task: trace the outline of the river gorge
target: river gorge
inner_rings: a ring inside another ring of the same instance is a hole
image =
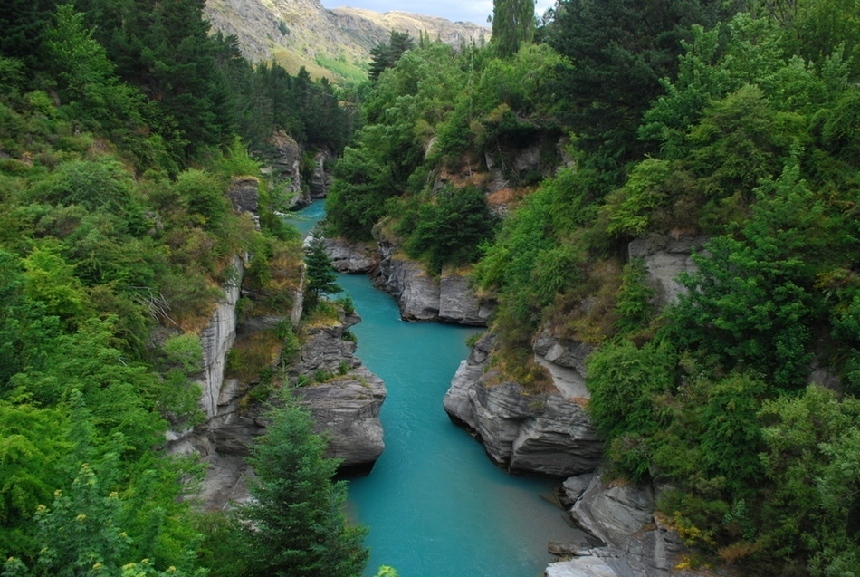
[[[491,463],[480,444],[451,422],[443,408],[443,397],[459,364],[468,354],[467,338],[478,333],[478,329],[447,324],[402,322],[396,303],[389,295],[374,288],[366,275],[340,275],[338,282],[355,304],[362,321],[350,329],[358,338],[357,355],[370,370],[385,381],[389,393],[381,412],[386,448],[369,475],[349,480],[349,507],[352,518],[370,528],[366,543],[372,553],[366,575],[373,575],[381,564],[394,566],[402,577],[453,577],[474,576],[537,577],[554,558],[546,552],[549,541],[582,541],[585,535],[567,525],[564,512],[541,497],[549,494],[559,481],[551,478],[511,476]],[[323,213],[319,202],[301,211],[296,223],[305,233]]]

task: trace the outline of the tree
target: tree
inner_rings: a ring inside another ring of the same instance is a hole
[[[305,260],[307,277],[306,286],[306,301],[309,309],[315,308],[323,294],[336,293],[342,290],[336,283],[337,276],[332,266],[332,262],[327,253],[325,242],[319,231],[315,230],[312,234],[306,250]]]
[[[380,44],[371,49],[371,61],[368,74],[369,78],[372,82],[376,81],[381,73],[390,68],[394,67],[402,55],[406,52],[414,48],[414,40],[406,33],[400,33],[392,30],[390,34],[389,42]]]
[[[428,203],[420,206],[417,224],[406,243],[406,249],[410,256],[426,258],[433,273],[440,273],[444,264],[468,264],[476,261],[480,254],[479,246],[491,237],[495,220],[486,205],[483,192],[476,187],[468,186],[461,189],[446,187],[438,192],[434,203]]]
[[[560,0],[555,11],[555,19],[548,29],[548,43],[574,65],[562,73],[560,94],[566,94],[566,118],[579,137],[579,143],[585,150],[598,153],[589,161],[617,176],[629,160],[642,157],[653,145],[636,139],[636,133],[644,112],[655,98],[662,93],[661,79],[675,77],[684,38],[690,34],[689,27],[695,23],[710,25],[715,23],[721,4],[712,0],[700,2],[687,0]]]
[[[778,180],[763,181],[757,191],[758,199],[747,222],[737,238],[729,235],[714,238],[706,247],[709,254],[694,257],[699,267],[697,273],[681,278],[690,291],[682,296],[673,313],[674,329],[684,347],[719,356],[725,367],[751,368],[765,373],[777,387],[791,388],[801,385],[806,381],[811,353],[808,349],[815,325],[822,321],[816,284],[819,273],[826,269],[832,249],[823,233],[831,224],[825,212],[825,207],[799,176],[798,166],[788,166]]]
[[[342,508],[346,497],[346,485],[342,482],[332,482],[339,462],[324,456],[326,442],[314,433],[311,418],[307,412],[290,399],[284,399],[285,407],[272,409],[268,414],[267,432],[254,446],[249,460],[256,474],[256,482],[250,491],[256,500],[240,511],[247,548],[249,576],[305,577],[356,577],[363,571],[368,555],[362,544],[365,529],[348,524]]]
[[[492,28],[491,46],[495,47],[501,57],[508,57],[517,53],[521,45],[533,41],[535,28],[535,19],[534,8],[535,0],[493,0],[493,13],[491,18]]]

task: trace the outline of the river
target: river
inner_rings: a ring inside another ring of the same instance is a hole
[[[580,541],[582,534],[568,526],[561,511],[539,495],[549,493],[558,481],[543,478],[510,476],[492,464],[480,444],[448,419],[441,401],[459,364],[468,354],[467,338],[477,333],[478,329],[433,323],[409,323],[401,321],[396,303],[390,296],[374,288],[366,275],[340,275],[338,282],[353,300],[362,322],[350,329],[358,338],[357,357],[386,383],[389,393],[380,413],[387,446],[369,476],[349,480],[349,510],[351,517],[370,528],[366,543],[372,555],[365,575],[372,576],[381,564],[394,566],[401,577],[538,577],[553,557],[546,552],[548,541]],[[314,215],[323,216],[318,202],[302,212],[309,220],[300,224],[307,230]]]

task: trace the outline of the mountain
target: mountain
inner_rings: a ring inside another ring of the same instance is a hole
[[[460,22],[454,23],[442,18],[396,11],[382,14],[367,10],[347,7],[330,10],[323,7],[319,0],[207,0],[205,12],[215,31],[235,35],[245,56],[254,61],[275,61],[292,73],[297,72],[302,65],[315,77],[326,77],[334,81],[366,79],[366,65],[373,47],[389,39],[390,31],[406,32],[417,39],[420,32],[453,45],[474,41],[478,44],[489,40],[490,32],[488,28],[471,23]]]

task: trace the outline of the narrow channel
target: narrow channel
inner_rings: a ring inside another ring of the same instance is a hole
[[[338,282],[352,299],[363,321],[351,329],[358,339],[357,357],[386,383],[389,393],[381,412],[386,448],[369,476],[349,480],[349,514],[370,529],[366,542],[371,554],[366,575],[373,576],[380,565],[392,565],[402,577],[539,577],[552,557],[546,552],[548,541],[580,541],[581,534],[568,526],[561,511],[540,496],[549,494],[558,480],[511,476],[492,464],[479,443],[449,421],[441,402],[459,363],[469,355],[466,341],[478,329],[433,323],[410,323],[401,321],[395,301],[388,295],[374,288],[366,275],[341,275]],[[322,212],[314,204],[302,214],[309,219]]]

